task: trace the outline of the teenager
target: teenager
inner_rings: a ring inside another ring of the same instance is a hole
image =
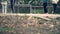
[[[53,9],[53,13],[56,13],[57,4],[59,0],[52,0]]]
[[[43,3],[44,13],[48,13],[47,6],[47,4],[48,0],[43,0]]]

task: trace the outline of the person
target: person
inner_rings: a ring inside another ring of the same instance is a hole
[[[15,5],[15,0],[10,0],[11,7],[13,14],[15,12],[14,3]]]
[[[52,12],[54,13],[52,14],[56,13],[57,4],[59,0],[52,0],[53,10]]]
[[[48,14],[47,5],[48,0],[43,0],[43,3],[44,13]]]

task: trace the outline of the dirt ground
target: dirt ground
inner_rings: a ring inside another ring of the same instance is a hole
[[[41,17],[28,16],[17,16],[19,15],[15,16],[9,15],[7,16],[0,16],[0,34],[60,34],[60,17],[54,18],[49,18],[52,20],[46,20],[39,18]],[[47,16],[47,18],[48,18],[48,17]]]

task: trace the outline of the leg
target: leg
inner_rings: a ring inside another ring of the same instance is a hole
[[[47,10],[47,3],[43,3],[44,13],[45,13],[49,12]]]
[[[12,4],[11,6],[12,12],[15,13],[15,8]]]
[[[53,10],[54,12],[52,13],[56,13],[57,4],[53,4]]]
[[[15,13],[15,9],[14,4],[15,4],[15,0],[10,0],[11,4],[11,8],[13,13]]]
[[[5,15],[7,12],[7,5],[5,5]]]
[[[11,5],[12,13],[13,11],[13,5]]]

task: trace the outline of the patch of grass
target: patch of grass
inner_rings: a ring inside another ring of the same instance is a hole
[[[7,32],[11,30],[15,30],[15,28],[0,28],[0,31],[5,32]]]

